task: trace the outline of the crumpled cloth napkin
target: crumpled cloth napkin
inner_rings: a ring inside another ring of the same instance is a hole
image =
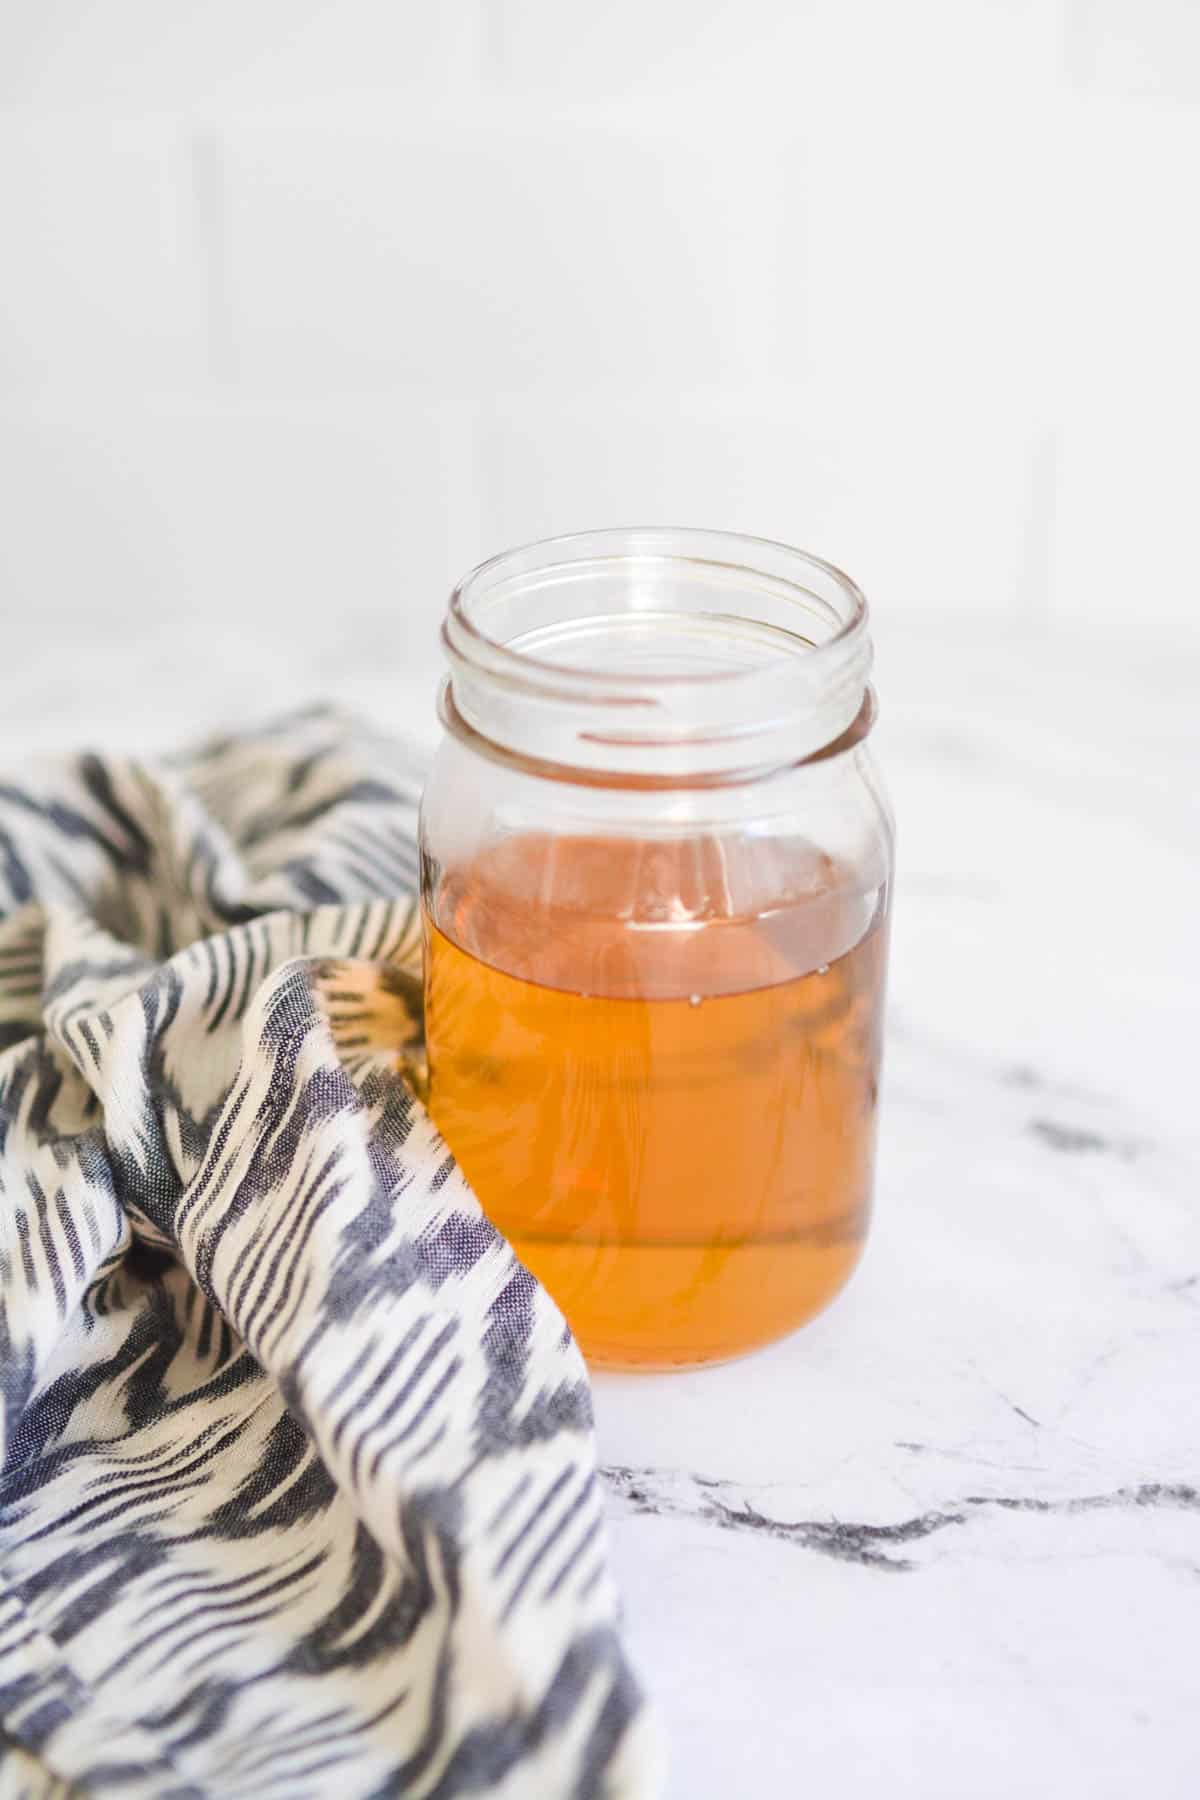
[[[393,743],[326,711],[154,762],[86,756],[31,764],[0,791],[0,1795],[239,1796],[494,1796],[629,1800],[659,1791],[653,1736],[618,1633],[583,1362],[556,1308],[488,1222],[397,1067],[396,1048],[415,1040],[420,997],[414,763]]]

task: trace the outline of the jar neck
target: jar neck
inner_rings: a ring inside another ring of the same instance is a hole
[[[787,547],[731,534],[644,530],[585,534],[508,553],[475,570],[454,592],[442,634],[452,668],[443,692],[442,711],[447,727],[492,753],[560,772],[560,779],[680,786],[743,779],[830,753],[863,736],[874,715],[868,685],[872,656],[865,600],[855,585],[832,566]]]

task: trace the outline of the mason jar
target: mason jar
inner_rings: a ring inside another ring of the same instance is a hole
[[[430,1111],[486,1212],[560,1304],[586,1355],[597,1364],[627,1368],[693,1365],[735,1356],[803,1325],[840,1290],[860,1257],[870,1213],[893,849],[892,817],[868,742],[875,715],[866,602],[854,583],[830,564],[780,544],[719,532],[649,529],[587,533],[514,550],[477,567],[452,594],[443,634],[450,667],[440,698],[445,734],[424,795],[421,835]]]

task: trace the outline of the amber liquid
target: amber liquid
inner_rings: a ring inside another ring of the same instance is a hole
[[[860,1254],[870,1203],[885,943],[883,898],[844,895],[832,864],[808,851],[804,877],[778,907],[739,916],[727,850],[703,839],[677,845],[530,835],[489,852],[436,888],[437,925],[426,915],[426,1020],[432,1113],[485,1209],[558,1301],[589,1359],[611,1366],[672,1366],[728,1358],[778,1337],[816,1314],[845,1283]]]

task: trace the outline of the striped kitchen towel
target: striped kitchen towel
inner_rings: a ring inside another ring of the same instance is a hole
[[[0,789],[0,1796],[374,1796],[641,1797],[658,1791],[652,1733],[623,1648],[606,1554],[587,1373],[560,1314],[486,1219],[396,1065],[397,1046],[416,1064],[420,998],[414,766],[395,745],[323,710],[189,754],[146,761],[89,756],[30,764]]]

